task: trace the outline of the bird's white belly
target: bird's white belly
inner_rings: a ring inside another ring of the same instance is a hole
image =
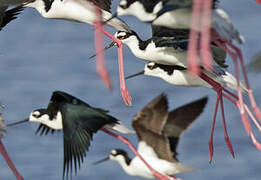
[[[165,47],[159,48],[161,47],[155,47],[154,43],[150,43],[145,50],[141,51],[140,50],[136,51],[131,48],[132,52],[134,53],[136,57],[146,60],[154,62],[161,64],[170,65],[174,65],[187,66],[187,55],[186,51],[180,50],[175,50],[174,48],[170,47]]]
[[[167,175],[172,175],[180,172],[178,168],[176,168],[176,163],[169,162],[158,158],[157,155],[152,148],[142,141],[140,141],[138,147],[138,151],[141,155],[152,168],[161,173]],[[131,168],[125,170],[128,174],[134,176],[138,176],[153,179],[154,177],[150,170],[147,167],[138,157],[135,157],[131,162]]]
[[[52,7],[48,12],[44,14],[45,13],[41,14],[46,18],[48,18],[63,19],[73,21],[85,23],[92,24],[95,22],[96,18],[95,9],[92,3],[88,2],[89,1],[75,0],[68,0],[58,1],[56,0],[52,5]]]
[[[172,175],[178,173],[178,169],[175,168],[175,164],[171,163],[155,158],[146,156],[147,155],[143,154],[142,155],[147,162],[152,166],[152,168],[161,173],[167,175]],[[152,179],[155,178],[151,172],[143,162],[137,157],[135,157],[132,161],[134,167],[136,167],[136,172],[129,175],[133,175],[148,178]]]
[[[192,12],[191,9],[187,8],[189,9],[179,9],[167,12],[163,14],[153,21],[153,25],[163,26],[171,28],[183,29],[187,29],[190,27],[191,21],[191,16]]]
[[[169,83],[178,86],[189,86],[204,87],[211,88],[211,86],[209,84],[199,77],[198,76],[196,77],[191,76],[188,71],[175,71],[174,69],[174,74],[171,76],[167,76],[169,77],[161,78],[163,79]]]

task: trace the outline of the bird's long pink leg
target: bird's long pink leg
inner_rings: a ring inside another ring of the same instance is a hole
[[[99,75],[107,87],[111,90],[112,88],[111,82],[109,76],[105,63],[104,57],[103,46],[103,42],[104,42],[102,30],[103,29],[102,24],[102,19],[101,10],[98,8],[95,9],[96,13],[96,21],[94,24],[95,28],[96,27],[94,31],[95,31],[95,46],[97,57],[96,69]]]
[[[209,72],[212,68],[212,57],[210,49],[210,37],[211,19],[211,14],[212,0],[208,0],[203,3],[202,4],[203,7],[202,12],[201,19],[203,19],[202,22],[202,28],[200,40],[200,56],[202,60],[204,69],[208,70]]]
[[[253,143],[258,150],[261,151],[261,144],[257,141],[252,132],[251,132],[250,136]]]
[[[234,159],[235,157],[233,147],[230,140],[227,132],[227,128],[225,120],[224,107],[223,102],[223,98],[221,96],[220,100],[221,114],[222,112],[222,119],[224,131],[225,142],[226,142],[230,152],[231,152],[231,153]],[[221,95],[223,94],[221,90],[220,95],[223,96]]]
[[[251,105],[255,114],[261,123],[261,112],[259,108],[256,103],[253,93],[252,88],[251,90],[250,84],[248,80],[246,71],[243,60],[243,57],[240,49],[235,46],[231,43],[230,42],[226,42],[231,48],[235,50],[235,51],[238,55],[241,67],[243,74],[244,79],[246,84],[246,86],[248,90],[248,94]]]
[[[160,173],[151,167],[146,161],[137,151],[135,147],[130,143],[128,139],[110,131],[104,128],[101,129],[101,130],[106,133],[118,139],[128,146],[133,153],[138,157],[140,158],[140,159],[148,168],[153,174],[155,178],[159,178],[161,180],[177,180],[172,177],[164,175]]]
[[[205,73],[201,73],[200,76],[200,77],[212,86],[213,88],[217,93],[217,95],[220,99],[220,103],[222,116],[222,120],[224,129],[224,133],[225,141],[230,152],[233,157],[234,157],[234,152],[233,147],[228,135],[227,130],[225,119],[224,110],[223,100],[222,93],[223,95],[222,90],[222,86],[218,83],[204,74]]]
[[[261,145],[256,139],[252,132],[251,127],[249,122],[245,123],[243,121],[243,124],[247,132],[251,138],[252,142],[256,148],[260,151],[261,151]],[[257,122],[254,117],[253,115],[247,106],[244,103],[244,107],[248,114],[251,118],[253,121],[257,123]],[[231,98],[226,95],[223,94],[224,98],[225,97],[235,104],[238,109],[240,110],[240,106],[238,102],[239,101],[235,101],[231,99]],[[257,125],[256,123],[256,125],[258,128],[260,132],[260,128],[261,128],[259,124]]]
[[[230,95],[231,96],[237,100],[232,100],[232,99],[227,97],[227,99],[231,101],[233,103],[238,107],[239,113],[241,110],[241,104],[240,104],[238,96],[237,96],[231,92],[224,88],[223,87],[223,91]],[[248,135],[250,135],[250,132],[252,132],[248,117],[246,116],[243,118],[241,118],[244,126]],[[243,100],[243,106],[244,108],[247,112],[255,124],[258,122],[256,120],[250,111],[248,107],[244,102]]]
[[[210,164],[212,162],[213,154],[213,138],[215,126],[217,111],[218,111],[218,107],[220,99],[220,98],[221,97],[217,96],[216,104],[215,107],[213,119],[212,124],[210,136],[208,144],[209,148],[209,160]]]
[[[9,156],[3,144],[2,143],[1,139],[0,142],[0,151],[8,165],[13,172],[14,175],[16,176],[17,180],[23,180],[23,178],[19,173],[16,168]]]
[[[194,76],[199,74],[199,67],[198,48],[198,44],[199,34],[200,24],[201,8],[202,4],[201,0],[194,0],[193,3],[192,15],[191,20],[190,33],[189,37],[190,41],[188,47],[188,67],[190,72],[192,72],[191,75]]]
[[[235,70],[235,74],[237,83],[237,89],[239,101],[240,107],[240,112],[242,120],[245,121],[247,121],[243,119],[247,119],[247,116],[244,109],[243,104],[243,97],[240,84],[239,70],[238,66],[237,57],[236,53],[233,52],[224,45],[217,40],[214,40],[215,43],[221,48],[229,54],[230,54],[231,57],[234,63]]]
[[[123,46],[121,41],[103,29],[103,28],[99,30],[103,31],[102,32],[116,43],[118,47],[118,54],[119,60],[118,58],[119,66],[119,71],[120,81],[120,85],[123,101],[124,99],[125,104],[131,106],[132,104],[132,99],[128,91],[127,92],[126,82],[125,84],[124,70],[123,57],[123,53],[122,46]]]
[[[253,143],[257,149],[261,151],[261,145],[255,138],[252,132],[251,127],[247,116],[247,114],[245,118],[242,118],[242,122],[248,135],[250,136]],[[239,111],[241,110],[241,106],[239,100],[239,98],[234,94],[226,89],[222,87],[221,87],[223,91],[232,97],[236,99],[237,100],[234,100],[228,96],[223,93],[222,94],[222,95],[233,103],[235,104]],[[249,109],[247,105],[243,102],[244,109],[245,109],[248,114],[259,130],[260,132],[261,128],[260,126]],[[219,84],[204,74],[202,73],[200,77],[206,81],[206,82],[211,83],[214,85],[217,84]],[[231,143],[228,142],[227,144],[229,145],[230,144],[232,149],[232,147]],[[227,140],[229,141],[229,137]]]

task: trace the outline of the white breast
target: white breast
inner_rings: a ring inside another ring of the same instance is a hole
[[[47,114],[42,116],[41,117],[41,123],[42,123],[53,129],[57,130],[61,130],[63,129],[62,116],[61,112],[59,110],[56,116],[56,117],[51,120],[50,120],[48,115]]]
[[[163,174],[168,175],[172,175],[181,172],[181,170],[179,169],[186,167],[187,169],[186,171],[190,170],[194,170],[193,169],[181,164],[182,163],[174,163],[159,159],[153,149],[146,144],[146,143],[141,141],[138,146],[138,151],[142,156],[152,167],[153,168]],[[125,168],[125,170],[128,174],[134,176],[138,176],[153,179],[154,177],[152,173],[151,172],[138,157],[135,157],[131,162],[130,167],[126,170]]]
[[[187,55],[186,51],[180,50],[175,50],[174,48],[170,47],[156,47],[154,42],[152,42],[147,46],[145,50],[140,50],[139,47],[136,42],[131,43],[133,42],[127,44],[128,46],[131,50],[134,55],[139,58],[142,59],[154,62],[161,64],[170,65],[175,65],[186,66],[187,64]]]
[[[192,12],[191,9],[187,8],[188,9],[179,9],[167,12],[163,14],[153,21],[153,25],[163,26],[171,28],[182,29],[187,29],[190,27],[191,21],[191,16]],[[194,28],[198,29],[200,28],[196,27]]]
[[[178,86],[197,86],[211,88],[211,86],[206,82],[199,77],[198,76],[196,77],[191,76],[188,71],[184,71],[174,70],[174,73],[172,75],[162,74],[161,78],[171,84]]]

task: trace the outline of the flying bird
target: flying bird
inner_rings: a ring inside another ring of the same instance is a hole
[[[230,42],[234,40],[241,44],[244,42],[244,39],[234,27],[226,12],[218,7],[217,9],[218,0],[209,0],[205,1],[201,0],[156,0],[121,0],[113,17],[124,15],[132,15],[144,22],[150,23],[153,25],[162,26],[177,29],[190,29],[190,44],[188,52],[188,59],[191,70],[197,74],[199,70],[197,64],[198,64],[196,52],[197,52],[198,46],[197,40],[200,39],[201,56],[203,63],[203,67],[207,69],[211,69],[212,62],[209,54],[210,50],[210,41],[218,41],[226,44],[227,40],[230,47]],[[210,32],[214,30],[214,34]],[[226,49],[228,53],[231,52]],[[199,32],[201,33],[199,37]]]
[[[172,111],[168,112],[168,101],[165,95],[161,94],[155,98],[140,111],[133,119],[132,125],[138,137],[139,142],[138,145],[138,151],[150,165],[161,173],[167,176],[171,176],[180,173],[193,171],[194,169],[180,162],[177,158],[177,147],[181,135],[196,119],[202,112],[207,102],[207,97],[198,100],[187,104]],[[133,176],[139,176],[145,178],[153,179],[154,177],[151,172],[137,156],[132,159],[128,156],[127,152],[121,149],[114,149],[107,158],[96,162],[95,165],[110,159],[119,163],[127,174]]]
[[[131,133],[131,131],[120,124],[119,120],[108,114],[108,111],[98,108],[92,107],[88,104],[81,100],[71,95],[61,91],[55,91],[52,95],[49,103],[47,108],[38,109],[31,112],[29,118],[25,119],[25,120],[14,123],[7,125],[10,126],[15,125],[24,122],[35,122],[40,123],[39,127],[36,132],[36,133],[40,132],[41,136],[43,134],[47,135],[50,131],[52,132],[61,130],[63,131],[64,149],[64,156],[63,177],[68,177],[69,173],[73,173],[73,167],[76,175],[87,152],[94,134],[98,131],[104,129],[105,131],[112,130],[110,129],[123,133]]]
[[[234,151],[231,143],[228,136],[225,119],[224,112],[223,102],[222,97],[226,98],[234,104],[240,112],[240,105],[239,107],[238,97],[231,92],[226,89],[228,88],[233,90],[237,90],[237,82],[234,76],[228,72],[222,69],[216,65],[213,66],[213,71],[209,72],[201,68],[201,74],[195,77],[191,77],[188,69],[181,66],[175,65],[164,65],[153,62],[148,62],[150,63],[145,64],[144,70],[135,74],[131,75],[125,78],[128,79],[143,74],[149,76],[157,77],[162,79],[167,82],[173,85],[179,86],[194,87],[204,87],[211,88],[216,91],[217,95],[216,107],[215,108],[212,126],[209,142],[209,156],[210,162],[212,161],[213,151],[213,138],[216,116],[217,111],[218,107],[218,103],[220,103],[223,123],[224,128],[225,140],[230,151],[234,157]],[[256,140],[252,132],[248,117],[242,117],[242,121],[247,133],[251,138],[253,143],[257,148],[257,149],[261,150],[261,145]],[[261,130],[260,125],[244,102],[244,108],[259,130]],[[245,93],[248,93],[248,90],[243,83],[239,83],[241,87]]]
[[[101,35],[100,31],[101,31],[118,45],[119,64],[120,74],[120,83],[122,96],[124,101],[127,105],[131,105],[131,97],[128,92],[125,84],[123,68],[123,63],[122,44],[119,40],[109,33],[102,28],[102,24],[101,22],[105,21],[111,17],[110,8],[111,4],[111,0],[34,0],[28,3],[24,3],[24,7],[34,8],[40,13],[42,17],[50,19],[61,19],[70,21],[90,24],[95,27],[95,42],[97,52],[101,52],[103,44],[101,41],[103,41],[102,33]],[[111,89],[111,85],[108,73],[105,67],[105,64],[103,60],[103,54],[99,53],[98,55],[96,68],[98,73],[107,86]],[[130,27],[124,22],[117,18],[110,21],[105,24],[118,30],[130,31]]]
[[[155,25],[170,27],[175,29],[179,28],[190,29],[187,59],[188,59],[188,68],[193,72],[192,75],[200,73],[199,67],[202,66],[210,71],[213,63],[211,56],[211,47],[213,43],[221,48],[229,54],[234,62],[235,74],[238,84],[240,80],[238,63],[242,70],[243,76],[246,86],[249,91],[249,99],[252,107],[255,114],[261,123],[261,112],[255,100],[246,72],[243,60],[242,50],[233,44],[232,40],[234,40],[241,44],[244,42],[244,39],[233,25],[232,22],[227,14],[224,10],[217,8],[218,0],[206,0],[208,1],[200,0],[187,0],[183,1],[177,0],[156,0],[152,1],[148,0],[121,0],[118,6],[117,11],[113,17],[120,15],[133,15],[145,22],[148,22]],[[238,94],[241,109],[240,111],[243,117],[245,113],[243,105],[243,97],[241,90],[238,85]],[[200,59],[202,59],[202,63],[198,63]],[[198,41],[200,38],[200,44]]]

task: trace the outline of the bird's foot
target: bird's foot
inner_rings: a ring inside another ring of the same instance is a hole
[[[132,106],[132,98],[130,94],[129,93],[126,88],[121,88],[121,91],[122,97],[124,101],[127,106]]]

